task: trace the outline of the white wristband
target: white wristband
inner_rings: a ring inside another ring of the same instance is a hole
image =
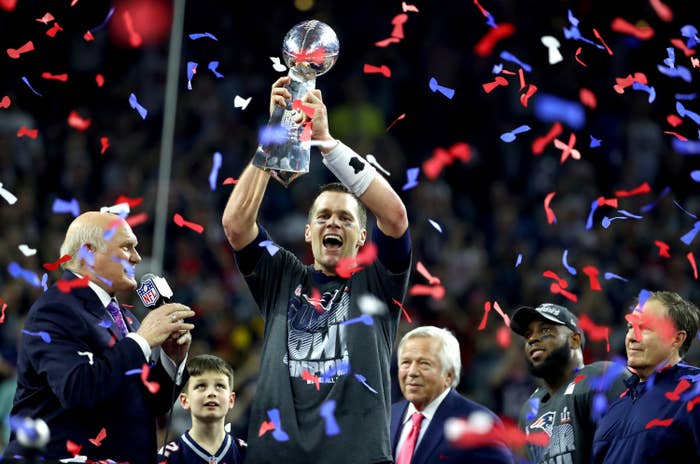
[[[367,189],[374,178],[376,170],[371,164],[353,150],[338,140],[338,143],[334,149],[323,157],[323,162],[326,166],[338,179],[345,186],[358,197],[362,195]]]

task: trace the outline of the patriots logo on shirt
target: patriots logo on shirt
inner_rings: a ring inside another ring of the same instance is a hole
[[[554,420],[557,411],[550,411],[537,418],[529,427],[530,432],[534,429],[540,429],[544,431],[547,435],[551,437],[552,435]]]

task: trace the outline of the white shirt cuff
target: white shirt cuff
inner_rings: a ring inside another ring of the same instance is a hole
[[[160,350],[160,359],[163,366],[166,371],[171,379],[174,380],[175,384],[180,385],[183,377],[184,369],[186,365],[189,354],[188,352],[185,357],[178,367],[175,362],[166,354],[164,350]]]

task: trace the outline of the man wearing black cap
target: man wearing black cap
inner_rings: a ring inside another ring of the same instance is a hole
[[[525,339],[524,351],[530,373],[543,381],[543,386],[538,388],[523,406],[520,414],[519,425],[528,434],[544,431],[550,438],[549,444],[544,447],[531,444],[527,446],[528,458],[531,463],[588,463],[596,422],[604,414],[608,404],[616,399],[625,388],[623,380],[631,374],[623,365],[604,361],[584,365],[582,349],[585,341],[583,332],[578,326],[578,319],[565,307],[549,303],[544,303],[536,307],[522,307],[513,312],[510,328]]]

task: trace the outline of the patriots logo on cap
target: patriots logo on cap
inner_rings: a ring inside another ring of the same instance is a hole
[[[547,435],[551,437],[552,435],[554,420],[556,413],[555,411],[549,411],[541,416],[531,424],[528,426],[529,430],[540,429],[544,431]]]
[[[153,306],[157,301],[159,299],[160,295],[157,290],[153,281],[151,280],[146,280],[141,283],[141,286],[137,289],[137,293],[145,307]]]

